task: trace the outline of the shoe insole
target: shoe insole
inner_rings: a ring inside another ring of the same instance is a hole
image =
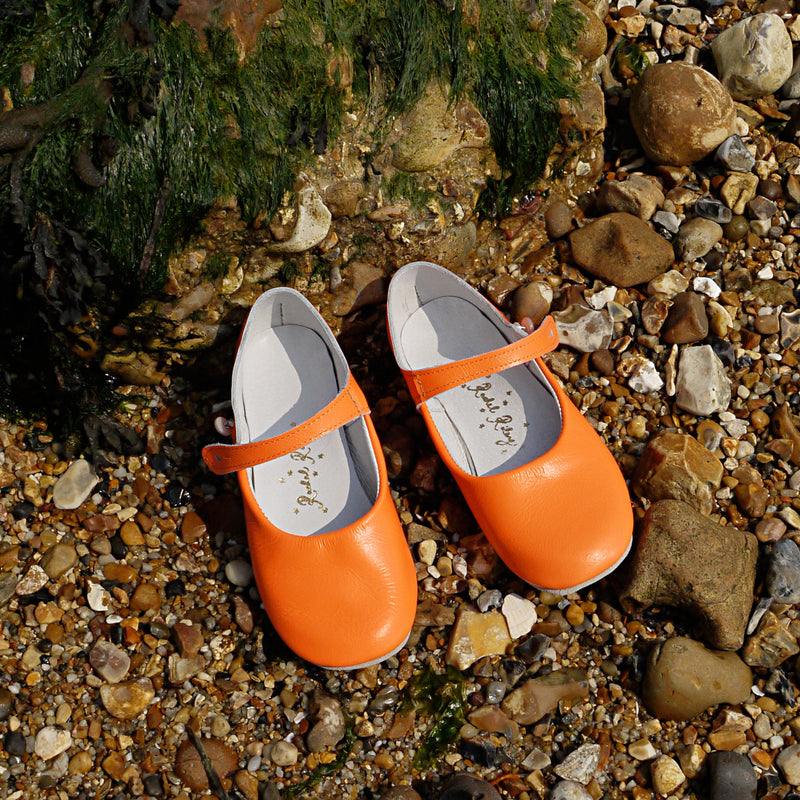
[[[305,421],[328,405],[339,392],[332,360],[323,339],[311,329],[297,325],[285,325],[254,333],[242,349],[243,358],[237,368],[243,405],[243,420],[237,420],[237,440],[243,442],[269,438],[280,434]],[[305,536],[336,530],[361,518],[373,505],[359,479],[346,432],[342,427],[290,454],[249,469],[251,484],[258,504],[270,522],[288,533]]]
[[[458,466],[466,472],[479,476],[501,473],[518,467],[544,454],[554,445],[561,431],[561,416],[557,399],[534,362],[480,378],[441,393],[427,401],[427,406],[445,445]],[[467,358],[503,347],[509,342],[491,321],[469,301],[455,297],[440,297],[428,302],[410,315],[401,332],[401,349],[411,369],[422,369]]]

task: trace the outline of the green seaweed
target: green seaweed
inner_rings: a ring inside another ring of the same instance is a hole
[[[613,73],[618,77],[625,77],[622,73],[623,68],[629,70],[634,77],[638,79],[650,63],[647,57],[644,49],[637,41],[629,39],[622,39],[614,49],[611,55],[610,66]]]
[[[391,177],[386,186],[386,195],[390,202],[394,202],[404,199],[408,200],[414,210],[418,210],[425,207],[428,202],[436,196],[434,191],[421,186],[419,176],[398,170]]]
[[[447,750],[448,746],[458,739],[460,729],[463,724],[467,707],[464,678],[461,672],[450,666],[442,673],[438,673],[427,665],[414,675],[407,686],[401,712],[409,713],[412,709],[423,715],[433,715],[433,721],[414,757],[413,763],[416,768],[425,768],[430,766]]]

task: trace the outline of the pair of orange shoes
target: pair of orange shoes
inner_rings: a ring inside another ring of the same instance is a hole
[[[378,662],[397,652],[407,641],[416,613],[416,571],[388,487],[385,463],[365,400],[328,325],[304,297],[290,288],[273,288],[254,304],[243,330],[232,376],[232,400],[236,444],[206,446],[202,456],[215,474],[237,471],[244,503],[250,552],[257,584],[267,612],[277,632],[298,655],[325,668],[354,668]],[[426,262],[415,262],[400,269],[391,280],[387,304],[388,330],[394,354],[441,458],[452,472],[487,539],[510,569],[532,585],[563,593],[586,586],[612,571],[624,558],[631,545],[632,513],[627,489],[613,456],[555,381],[540,357],[559,344],[552,318],[529,336],[506,320],[489,301],[448,270]]]

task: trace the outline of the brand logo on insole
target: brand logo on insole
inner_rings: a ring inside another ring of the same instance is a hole
[[[324,514],[328,514],[328,509],[318,497],[318,492],[313,486],[313,479],[318,477],[318,471],[312,468],[320,460],[324,459],[324,454],[312,455],[310,447],[305,447],[291,453],[290,458],[294,461],[303,463],[295,470],[288,470],[286,476],[297,480],[302,490],[301,494],[296,498],[296,503],[302,507],[318,507]],[[300,508],[294,508],[293,513],[300,514]],[[280,483],[285,483],[287,478],[280,478]]]
[[[517,441],[514,436],[514,421],[512,415],[501,413],[508,404],[508,399],[498,400],[492,395],[492,381],[485,381],[477,385],[462,384],[462,387],[473,394],[481,403],[480,413],[486,414],[485,422],[478,426],[483,429],[488,425],[497,433],[498,437],[494,443],[501,447],[513,447],[517,445]],[[510,396],[514,393],[509,390],[505,395]],[[524,423],[523,427],[528,427],[528,423]]]

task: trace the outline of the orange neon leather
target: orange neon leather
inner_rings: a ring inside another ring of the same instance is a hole
[[[347,383],[343,389],[330,404],[306,421],[278,436],[249,443],[227,445],[223,444],[209,445],[203,449],[203,457],[210,470],[216,474],[224,474],[245,469],[289,454],[303,447],[359,417],[370,413],[365,397],[352,376],[349,374]]]
[[[366,423],[380,469],[380,491],[376,502],[370,511],[353,525],[333,532],[311,536],[295,536],[274,527],[258,508],[245,472],[238,472],[247,525],[250,554],[260,595],[272,624],[285,643],[302,658],[327,668],[346,668],[376,660],[398,648],[408,636],[416,614],[417,592],[415,567],[388,486],[385,464],[373,425],[367,416]]]
[[[562,432],[555,445],[544,455],[516,469],[496,475],[478,477],[461,470],[449,454],[425,405],[420,409],[436,449],[453,475],[484,534],[507,566],[530,584],[558,591],[584,584],[613,567],[630,543],[633,520],[632,510],[627,488],[615,460],[603,442],[553,378],[542,361],[536,361],[556,393],[562,410]]]

